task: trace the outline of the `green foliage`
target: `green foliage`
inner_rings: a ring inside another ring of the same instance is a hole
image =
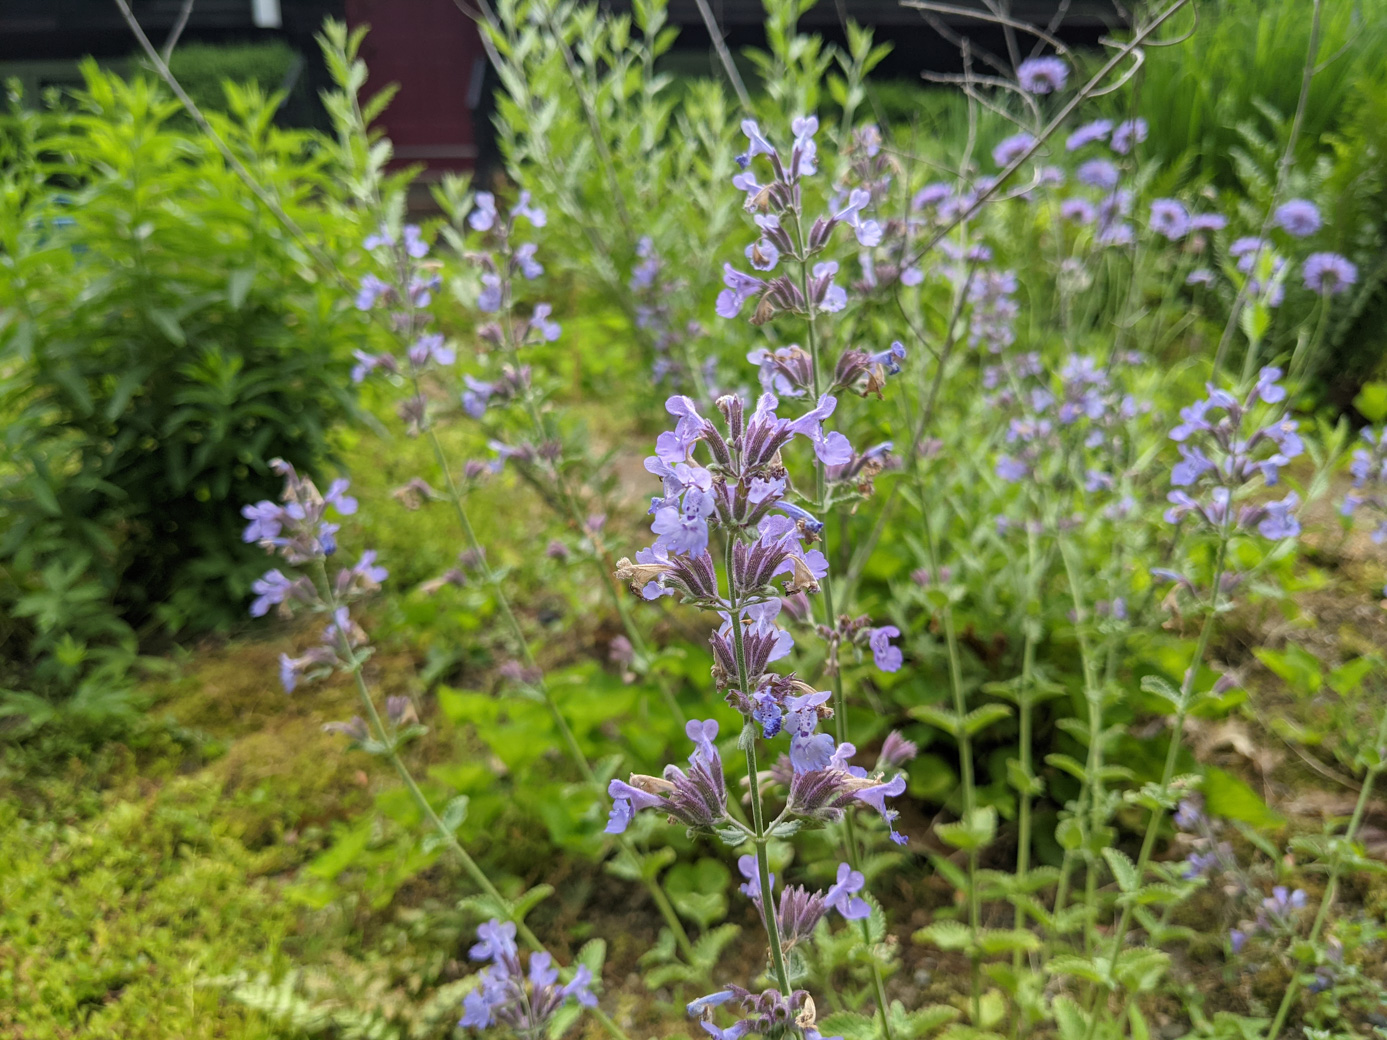
[[[0,414],[5,415],[6,461],[0,472],[0,597],[17,622],[7,635],[6,656],[34,666],[21,683],[41,694],[118,686],[135,653],[138,633],[199,631],[230,623],[263,559],[239,541],[239,505],[276,492],[268,461],[284,456],[311,473],[327,466],[329,429],[351,406],[345,376],[354,319],[339,288],[324,280],[283,226],[265,212],[208,140],[170,124],[178,106],[147,80],[124,81],[88,63],[85,87],[66,105],[33,114],[13,107],[7,117],[17,144],[0,180],[0,299]],[[321,219],[340,189],[309,134],[277,130],[271,123],[277,101],[255,87],[230,86],[227,117],[214,117],[220,133],[299,223],[316,229],[339,251],[352,234],[351,221]]]
[[[1234,186],[1232,157],[1239,145],[1238,127],[1260,119],[1263,105],[1287,118],[1296,110],[1312,29],[1309,6],[1292,0],[1209,0],[1198,5],[1199,22],[1188,38],[1173,46],[1148,48],[1142,71],[1118,110],[1125,117],[1129,103],[1150,122],[1150,137],[1143,147],[1168,167],[1191,161],[1195,172],[1223,187]],[[1323,0],[1318,62],[1324,63],[1312,80],[1298,156],[1303,165],[1310,166],[1326,140],[1351,114],[1355,94],[1387,72],[1387,25],[1359,0]]]
[[[267,95],[283,90],[302,67],[301,57],[283,40],[272,39],[257,42],[218,44],[190,41],[182,42],[175,48],[168,61],[169,69],[196,104],[204,110],[226,111],[229,101],[224,85],[227,81],[242,89],[252,87]],[[134,61],[141,62],[143,56],[137,56]]]

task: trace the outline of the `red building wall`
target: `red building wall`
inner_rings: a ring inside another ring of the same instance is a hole
[[[400,88],[381,120],[400,163],[426,162],[430,174],[473,168],[477,155],[477,135],[474,120],[486,59],[475,24],[450,0],[346,0],[346,18],[352,27],[364,24],[370,27],[360,53],[369,70],[368,93],[394,82]]]

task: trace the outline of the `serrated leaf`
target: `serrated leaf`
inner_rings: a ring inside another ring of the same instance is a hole
[[[957,714],[951,711],[931,705],[919,705],[910,709],[909,714],[916,719],[952,735],[956,737],[962,734],[962,725]]]
[[[1023,929],[983,929],[978,936],[978,947],[986,954],[1012,953],[1017,951],[1028,952],[1039,950],[1042,945],[1040,938],[1033,932]]]
[[[604,939],[596,938],[587,942],[578,952],[575,958],[576,963],[584,965],[589,969],[595,979],[600,979],[607,951],[607,945]]]
[[[1107,862],[1122,892],[1131,893],[1137,890],[1141,883],[1141,878],[1136,866],[1128,856],[1120,850],[1115,848],[1104,848],[1101,853]]]
[[[994,703],[982,706],[968,713],[963,720],[963,728],[967,735],[973,736],[997,722],[1010,717],[1013,710],[1007,705]]]
[[[1075,1000],[1062,994],[1055,997],[1051,1006],[1061,1040],[1086,1040],[1088,1032],[1088,1018]]]
[[[879,1031],[876,1018],[849,1011],[838,1011],[819,1019],[816,1028],[822,1034],[830,1036],[840,1036],[845,1040],[874,1040]]]
[[[973,936],[970,928],[961,922],[949,921],[938,921],[918,930],[912,936],[913,941],[922,945],[930,945],[945,951],[967,951],[973,947]]]

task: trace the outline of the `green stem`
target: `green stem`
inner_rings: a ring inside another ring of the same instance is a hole
[[[531,684],[541,696],[571,759],[586,783],[600,794],[602,788],[535,661],[502,584],[492,568],[463,504],[462,496],[449,466],[441,443],[432,425],[426,424],[426,432],[438,467],[442,472],[450,501],[468,546],[473,552],[483,579],[492,589],[506,625],[528,671],[533,678]],[[645,885],[685,957],[692,963],[693,947],[685,929],[655,878],[644,878]],[[616,841],[638,861],[644,858],[627,836],[621,834]],[[418,379],[415,375],[415,391],[419,392]]]
[[[1352,845],[1360,826],[1376,779],[1387,765],[1381,758],[1382,749],[1387,743],[1387,714],[1384,715],[1379,725],[1375,749],[1379,756],[1378,762],[1368,770],[1347,829],[1342,841]],[[1327,883],[1308,940],[1313,948],[1317,943],[1336,897],[1344,858],[1341,852],[1334,857]],[[1267,1040],[1277,1040],[1299,991],[1301,979],[1299,973],[1293,973],[1267,1034]]]
[[[1234,512],[1231,507],[1227,511],[1228,515],[1221,528],[1216,560],[1211,582],[1210,602],[1206,616],[1202,624],[1195,651],[1180,688],[1175,720],[1163,769],[1156,804],[1152,811],[1135,866],[1136,877],[1143,878],[1150,861],[1165,812],[1164,802],[1168,799],[1188,714],[1194,682],[1207,650],[1215,624],[1223,574],[1226,566]],[[1134,910],[1134,901],[1126,900],[1114,930],[1107,963],[1115,966]],[[1095,1003],[1088,1030],[1088,1040],[1092,1040],[1096,1030],[1098,1018]]]
[[[777,909],[771,884],[767,844],[767,831],[760,791],[755,732],[751,722],[747,719],[741,740],[744,745],[752,820],[753,840],[758,868],[763,923],[766,931],[774,977],[781,993],[787,997],[791,992],[777,920]],[[733,565],[734,537],[730,532],[726,541],[724,558],[738,687],[745,695],[751,690]]]
[[[800,266],[800,287],[805,300],[807,332],[811,362],[812,393],[816,404],[822,387],[816,312],[809,290],[810,268],[801,215],[796,211],[797,245],[801,254]],[[845,691],[841,671],[841,660],[834,660],[829,679],[833,697],[835,742],[840,745],[848,740]],[[884,1040],[895,1040],[885,992],[885,981],[880,964],[873,957],[870,965]],[[850,867],[860,871],[860,859],[853,812],[845,812],[843,834],[846,853]],[[826,574],[820,583],[823,606],[823,624],[831,631],[836,625],[832,575]],[[816,509],[827,509],[826,480],[826,465],[815,457]],[[871,936],[868,920],[863,920],[860,927],[865,941]]]
[[[1091,841],[1101,827],[1102,797],[1102,697],[1095,674],[1095,664],[1087,636],[1087,611],[1076,564],[1066,538],[1060,534],[1058,542],[1075,613],[1075,628],[1084,680],[1084,692],[1088,713],[1088,745],[1085,770],[1087,776],[1085,787],[1089,803],[1088,835]],[[1090,912],[1084,923],[1084,947],[1086,955],[1092,951],[1096,921],[1092,913],[1095,905],[1099,866],[1096,854],[1090,849],[1084,854],[1088,865],[1085,880],[1086,905]]]
[[[941,608],[949,666],[950,684],[955,714],[961,722],[967,711],[963,685],[960,652],[951,604],[946,602]],[[963,817],[970,825],[976,820],[976,795],[971,736],[960,726],[957,738],[964,803]],[[977,879],[979,853],[974,846],[968,853],[968,905],[970,936],[974,948],[981,929],[981,907]],[[922,521],[932,573],[939,574],[939,557],[923,491],[921,486]],[[975,1026],[981,1019],[981,980],[979,959],[975,953],[971,959],[971,989],[973,1020]],[[920,481],[917,467],[916,480]]]
[[[516,911],[513,903],[505,898],[435,810],[399,754],[380,716],[363,674],[362,661],[352,649],[346,632],[339,631],[339,652],[351,663],[350,668],[360,701],[376,740],[386,749],[385,754],[421,813],[460,863],[473,882],[495,905],[498,911],[516,926],[518,937],[534,952],[543,952],[546,948]],[[335,613],[338,604],[328,577],[324,561],[317,562],[318,583],[331,612]],[[591,1012],[615,1040],[629,1040],[624,1032],[601,1008],[591,1008]]]
[[[1019,763],[1022,774],[1029,785],[1032,774],[1033,708],[1032,685],[1036,652],[1039,635],[1039,621],[1027,618],[1018,701],[1019,727]],[[1016,876],[1023,881],[1029,872],[1031,833],[1032,793],[1028,790],[1021,792],[1018,807],[1018,840]],[[1026,608],[1028,613],[1037,600],[1036,532],[1028,526],[1027,549],[1027,589]],[[1019,931],[1025,924],[1025,912],[1019,903],[1014,909],[1014,928]],[[1013,955],[1013,970],[1020,972],[1023,962],[1023,951],[1018,948]]]

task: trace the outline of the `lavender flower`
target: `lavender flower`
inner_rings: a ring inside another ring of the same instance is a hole
[[[586,965],[579,965],[569,983],[559,987],[559,973],[553,966],[551,954],[543,951],[530,954],[528,973],[523,970],[515,941],[516,925],[494,919],[478,928],[478,941],[469,952],[473,960],[491,960],[491,965],[478,974],[478,985],[463,998],[464,1015],[459,1023],[460,1027],[481,1030],[499,1024],[524,1037],[534,1040],[544,1037],[556,1012],[571,999],[586,1007],[597,1007],[597,999],[591,992],[592,976]]]
[[[1145,119],[1136,118],[1118,123],[1113,129],[1109,143],[1113,151],[1124,156],[1132,151],[1135,144],[1146,141],[1148,134],[1148,125]]]
[[[1035,144],[1035,138],[1028,133],[1023,132],[1005,138],[995,146],[992,152],[992,157],[997,166],[1002,167],[1008,166],[1027,152]]]
[[[635,812],[645,809],[657,809],[668,814],[670,822],[680,821],[691,829],[710,829],[726,819],[726,790],[722,761],[714,743],[719,727],[716,720],[688,722],[686,733],[695,746],[690,756],[688,773],[674,765],[667,765],[661,778],[632,774],[628,782],[612,779],[607,790],[614,801],[605,833],[617,834],[625,831]]]
[[[801,886],[788,886],[782,890],[776,910],[778,933],[786,951],[809,940],[817,924],[831,909],[837,912],[846,920],[859,920],[870,916],[870,906],[856,895],[865,885],[864,876],[844,863],[839,865],[836,882],[827,893],[810,892]],[[747,880],[740,888],[753,902],[764,918],[765,912],[764,898],[760,886],[758,865],[755,856],[745,855],[738,859],[738,869]],[[774,886],[774,874],[769,877]]]
[[[1314,203],[1304,199],[1292,199],[1281,205],[1276,209],[1274,217],[1276,224],[1292,236],[1300,238],[1307,237],[1319,230],[1322,224],[1320,213]]]
[[[1117,186],[1119,179],[1119,172],[1116,166],[1107,160],[1101,159],[1094,159],[1081,163],[1076,172],[1076,177],[1081,183],[1107,191],[1111,191]]]
[[[1149,224],[1151,230],[1172,241],[1178,241],[1190,231],[1190,220],[1184,205],[1175,199],[1157,199],[1152,202]]]
[[[1343,256],[1329,252],[1317,252],[1308,256],[1303,265],[1303,273],[1304,283],[1307,289],[1325,296],[1336,295],[1345,291],[1357,282],[1357,267]]]
[[[1025,59],[1017,68],[1017,77],[1022,89],[1032,94],[1043,95],[1061,90],[1065,85],[1068,75],[1068,65],[1062,59],[1052,56]]]
[[[1280,469],[1305,451],[1295,420],[1275,419],[1247,434],[1243,427],[1257,403],[1278,404],[1286,398],[1285,388],[1280,385],[1281,369],[1264,367],[1247,398],[1240,400],[1228,391],[1209,386],[1209,397],[1180,410],[1181,421],[1169,435],[1178,444],[1182,460],[1172,468],[1171,483],[1177,488],[1168,494],[1167,522],[1173,523],[1191,515],[1214,528],[1256,529],[1264,537],[1274,540],[1296,536],[1301,529],[1293,513],[1299,501],[1293,493],[1282,500],[1244,507],[1233,513],[1233,494],[1260,476],[1264,485],[1277,484]],[[1207,496],[1200,501],[1179,488],[1205,489]]]
[[[891,624],[871,629],[870,642],[876,667],[885,672],[897,672],[903,663],[903,654],[899,648],[891,644],[890,640],[900,635],[900,630]]]
[[[1092,143],[1106,140],[1113,131],[1113,122],[1105,119],[1099,119],[1083,125],[1071,133],[1066,140],[1066,149],[1072,152]]]

